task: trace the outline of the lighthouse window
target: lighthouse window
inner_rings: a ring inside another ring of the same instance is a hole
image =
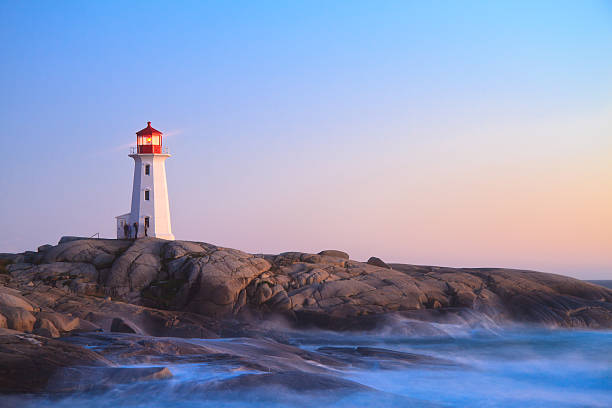
[[[149,192],[150,194],[149,190],[145,190],[145,200],[149,200]]]
[[[152,144],[157,145],[161,144],[160,143],[159,140],[159,136],[153,136],[152,139]]]
[[[150,165],[146,164],[148,165],[145,165],[145,175],[150,175]]]

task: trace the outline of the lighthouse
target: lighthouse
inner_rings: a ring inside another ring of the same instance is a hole
[[[147,127],[137,132],[137,147],[133,147],[129,156],[135,160],[131,207],[131,212],[117,217],[117,238],[122,239],[148,236],[171,240],[175,240],[171,228],[168,193],[165,166],[165,161],[170,155],[162,143],[162,133],[151,126],[151,122],[147,122]]]

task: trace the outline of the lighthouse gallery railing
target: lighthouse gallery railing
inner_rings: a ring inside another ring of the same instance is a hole
[[[130,149],[130,154],[138,154],[138,146],[131,146]],[[161,150],[161,154],[169,154],[169,150],[167,146],[162,146]]]

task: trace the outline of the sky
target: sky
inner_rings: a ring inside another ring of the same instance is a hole
[[[0,252],[18,252],[57,242],[62,235],[114,237],[116,216],[129,211],[134,162],[127,154],[147,121],[163,133],[172,157],[166,162],[173,231],[177,239],[202,241],[255,253],[341,249],[360,261],[375,255],[388,262],[469,267],[506,267],[546,271],[588,279],[612,279],[612,1],[329,1],[27,2],[0,0],[0,133],[3,156],[0,162]]]

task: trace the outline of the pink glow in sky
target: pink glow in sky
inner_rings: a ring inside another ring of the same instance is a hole
[[[177,7],[167,3],[127,4],[110,2],[66,3],[0,3],[0,35],[4,43],[0,76],[0,116],[3,156],[0,166],[0,252],[24,251],[69,235],[115,234],[115,216],[129,211],[133,164],[127,150],[147,121],[163,132],[172,156],[166,163],[173,229],[177,239],[199,240],[252,252],[343,250],[359,261],[375,255],[388,262],[456,266],[498,266],[540,270],[593,279],[612,279],[612,12],[608,1],[431,2],[243,2],[195,3]],[[146,31],[134,21],[163,21]]]

